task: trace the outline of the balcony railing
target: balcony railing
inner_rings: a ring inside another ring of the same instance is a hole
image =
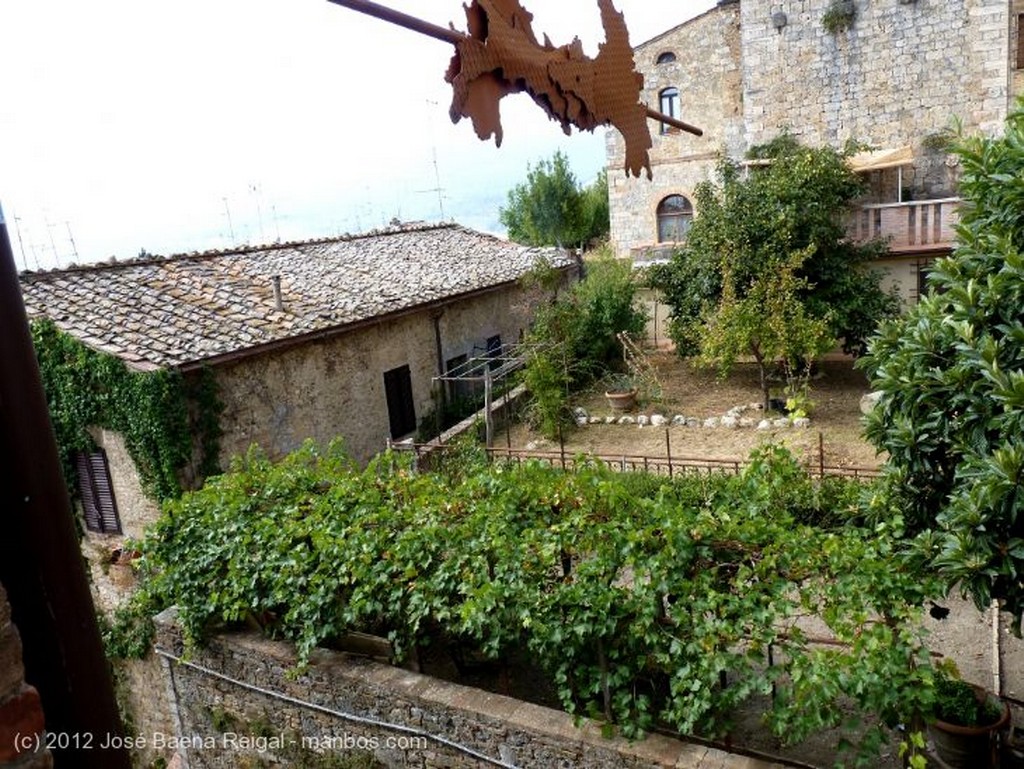
[[[959,197],[898,203],[864,205],[853,211],[847,224],[847,234],[851,241],[861,243],[880,238],[888,242],[890,251],[906,253],[951,248],[955,239],[955,229],[959,219]]]

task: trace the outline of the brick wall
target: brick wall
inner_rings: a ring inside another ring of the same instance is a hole
[[[168,664],[181,729],[176,738],[191,769],[224,769],[278,761],[292,766],[310,763],[307,754],[331,746],[341,753],[359,752],[372,754],[376,766],[461,768],[500,765],[542,769],[575,767],[649,769],[676,767],[691,769],[769,769],[780,766],[656,735],[632,743],[620,738],[604,738],[596,724],[584,720],[578,727],[568,714],[340,653],[317,651],[303,675],[289,675],[296,659],[290,646],[247,633],[215,636],[204,649],[190,653],[186,661]],[[182,657],[182,640],[171,610],[158,617],[157,648],[172,657]],[[370,722],[386,722],[394,726],[387,729]]]
[[[25,683],[21,641],[16,627],[11,620],[11,610],[4,588],[0,584],[0,769],[47,769],[53,765],[52,756],[45,748],[44,739],[45,732],[42,705],[37,691]]]

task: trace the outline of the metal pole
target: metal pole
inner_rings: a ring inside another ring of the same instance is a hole
[[[468,39],[468,35],[454,30],[445,28],[367,0],[328,0],[333,3],[393,24],[441,41],[456,45]],[[667,124],[689,133],[699,136],[703,135],[702,129],[645,106],[645,111],[648,118]]]
[[[0,580],[5,586],[12,609],[12,618],[22,635],[25,680],[40,692],[48,733],[73,736],[68,746],[55,741],[53,751],[57,767],[130,768],[129,754],[123,749],[102,748],[123,734],[80,549],[21,294],[7,227],[0,209],[0,352],[0,519],[5,525],[0,541]]]
[[[666,453],[668,465],[668,474],[671,479],[673,476],[673,471],[670,440],[670,432],[668,428],[666,428],[665,433]]]
[[[824,442],[823,432],[819,430],[819,478],[824,478],[825,470],[825,465]]]
[[[484,383],[485,439],[486,447],[489,449],[493,447],[493,434],[494,428],[492,410],[492,377],[489,365],[485,366]]]

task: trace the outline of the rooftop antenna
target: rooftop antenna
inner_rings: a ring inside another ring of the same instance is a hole
[[[79,256],[74,238],[73,237],[69,222],[66,219],[65,223],[70,243],[74,254],[75,260],[77,263],[79,260]]]
[[[256,204],[259,230],[260,234],[260,242],[264,243],[266,240],[263,226],[261,204],[260,203],[260,194],[261,190],[259,184],[250,184],[249,186],[250,194],[254,196]]]
[[[443,202],[443,195],[444,189],[440,184],[439,169],[437,159],[436,142],[434,141],[433,122],[431,117],[433,110],[428,110],[427,120],[431,143],[432,162],[435,176],[435,188],[432,190],[426,190],[425,192],[433,191],[437,193],[440,221],[446,221]],[[439,104],[435,101],[427,99],[426,103],[436,108]]]
[[[23,264],[23,269],[27,271],[28,267],[26,255],[20,227],[20,217],[16,216],[15,215],[14,220],[20,248]],[[36,266],[38,270],[38,262]]]
[[[276,204],[271,204],[272,219],[274,223],[276,236],[276,243],[281,243],[281,238],[278,217],[276,211]]]
[[[55,261],[58,267],[61,266],[59,254],[57,250],[53,236],[52,225],[48,220],[48,216],[44,214],[44,222],[51,245],[51,247]]]
[[[231,245],[235,245],[235,236],[227,197],[225,195],[222,199],[224,205],[228,223],[230,236]]]

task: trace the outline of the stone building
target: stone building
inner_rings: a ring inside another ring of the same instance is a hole
[[[714,8],[635,47],[635,59],[645,79],[643,98],[648,104],[704,128],[703,138],[652,125],[654,180],[628,178],[622,173],[624,146],[617,132],[607,133],[612,243],[617,253],[641,259],[665,256],[682,237],[694,215],[693,188],[712,177],[719,152],[740,161],[750,148],[774,139],[786,129],[806,145],[844,147],[851,141],[874,148],[851,159],[851,166],[868,176],[870,193],[849,216],[849,236],[862,241],[877,236],[889,239],[890,252],[883,265],[907,302],[917,298],[924,270],[933,259],[950,251],[956,222],[958,159],[948,153],[943,137],[956,119],[967,133],[996,134],[1021,88],[1024,69],[1018,35],[1024,0],[720,0]]]
[[[136,370],[176,369],[189,379],[205,369],[213,373],[222,405],[220,450],[221,466],[256,443],[274,458],[290,452],[310,438],[322,444],[340,437],[356,461],[364,462],[395,440],[414,434],[421,418],[434,407],[435,378],[468,358],[485,355],[519,339],[530,314],[518,280],[544,257],[555,266],[569,271],[575,263],[564,252],[523,247],[454,225],[405,225],[366,235],[168,257],[144,258],[21,275],[20,282],[29,317],[51,317],[56,326],[96,350],[119,357]],[[156,518],[157,504],[146,496],[120,434],[95,426],[90,431],[100,451],[97,466],[85,469],[103,484],[106,474],[115,511],[97,527],[141,537],[143,524]]]

